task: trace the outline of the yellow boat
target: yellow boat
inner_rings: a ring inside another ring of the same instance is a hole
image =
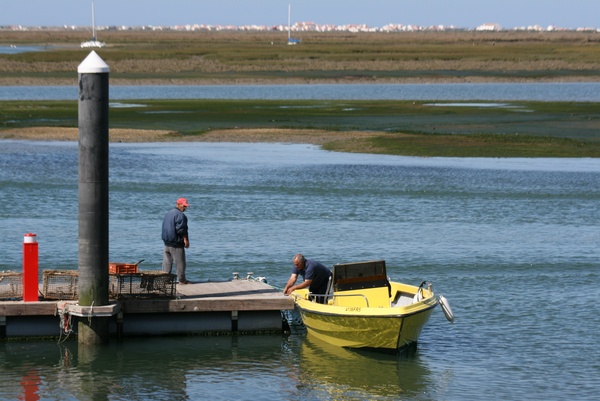
[[[409,347],[416,346],[421,332],[435,307],[440,303],[447,318],[452,322],[454,318],[448,303],[444,296],[439,298],[434,295],[431,285],[424,282],[417,286],[389,281],[384,260],[378,260],[334,265],[330,289],[327,294],[310,294],[306,288],[292,292],[308,334],[334,345],[350,348],[365,348],[396,352]]]

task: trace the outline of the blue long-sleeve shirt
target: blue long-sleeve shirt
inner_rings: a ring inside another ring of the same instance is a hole
[[[183,237],[188,237],[188,220],[186,215],[177,208],[174,208],[167,212],[164,217],[162,227],[162,239],[164,242],[165,246],[176,247],[184,247],[184,242]]]

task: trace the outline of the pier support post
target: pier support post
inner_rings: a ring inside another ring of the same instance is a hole
[[[78,189],[79,201],[78,280],[79,306],[103,306],[108,304],[109,222],[109,131],[108,126],[109,80],[109,67],[93,50],[78,67],[78,84],[79,88],[78,105],[79,149],[79,176]],[[98,344],[108,342],[109,330],[109,320],[105,317],[96,317],[88,319],[78,319],[78,338],[80,344]]]

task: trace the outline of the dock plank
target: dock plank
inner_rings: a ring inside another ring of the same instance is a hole
[[[135,297],[119,299],[124,313],[160,313],[230,311],[255,311],[278,310],[290,310],[294,308],[293,298],[284,295],[278,290],[263,282],[248,280],[232,280],[230,281],[209,281],[184,285],[178,284],[176,288],[176,298],[151,298]],[[47,300],[36,302],[10,301],[0,301],[0,316],[32,316],[57,315],[57,304],[61,300]]]
[[[126,313],[188,312],[239,311],[292,310],[294,305],[292,298],[284,295],[278,290],[262,282],[239,280],[234,280],[223,282],[205,282],[183,285],[177,284],[177,299],[154,299],[150,300],[133,298],[122,300],[123,308]]]
[[[34,316],[55,315],[57,311],[56,301],[49,302],[47,301],[32,302],[14,301],[0,301],[0,316]]]

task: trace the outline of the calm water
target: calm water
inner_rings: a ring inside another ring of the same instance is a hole
[[[561,101],[600,102],[600,82],[580,82],[576,83],[471,83],[439,84],[360,84],[282,85],[214,85],[192,86],[110,86],[110,100],[139,99],[262,99],[279,100],[290,99],[327,100],[447,100],[463,101],[476,100],[501,101]],[[0,86],[0,100],[76,100],[78,95],[77,76],[74,71],[73,86]]]
[[[110,260],[115,261],[144,261],[140,268],[159,269],[161,259],[160,222],[177,197],[188,197],[191,238],[188,273],[190,280],[222,279],[250,271],[280,288],[289,276],[292,255],[300,251],[327,264],[381,258],[386,260],[392,278],[417,284],[424,279],[433,282],[435,291],[448,297],[458,320],[450,325],[438,308],[423,333],[416,356],[396,357],[338,349],[311,339],[299,330],[288,336],[261,336],[125,339],[95,353],[71,342],[0,342],[0,399],[12,400],[36,392],[40,399],[145,400],[229,399],[278,400],[366,400],[595,399],[600,391],[600,352],[597,341],[600,256],[600,159],[450,159],[341,154],[322,151],[312,145],[199,143],[195,144],[111,144],[110,177]],[[32,231],[38,235],[41,269],[75,269],[77,264],[77,143],[0,142],[0,234],[3,244],[0,270],[20,270],[23,234]]]
[[[4,45],[0,45],[0,54],[15,54],[29,52],[33,52],[44,51],[48,49],[48,46],[24,46],[10,45],[8,46]]]

